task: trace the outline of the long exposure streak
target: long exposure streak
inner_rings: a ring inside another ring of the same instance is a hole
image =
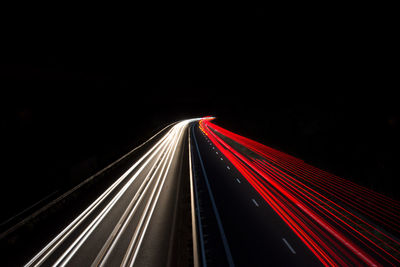
[[[325,266],[352,266],[356,265],[381,266],[400,266],[400,242],[398,238],[400,231],[400,203],[383,195],[349,181],[316,168],[296,158],[249,139],[226,130],[212,123],[212,118],[205,117],[200,122],[200,128],[212,142],[216,146],[274,210]]]
[[[154,212],[168,176],[172,178],[170,169],[176,159],[177,151],[189,124],[197,119],[180,121],[172,126],[160,140],[156,143],[121,176],[56,236],[33,257],[25,266],[89,266],[79,262],[80,258],[92,262],[91,266],[133,266],[135,263]],[[86,255],[79,255],[85,247],[96,254]],[[98,238],[94,245],[98,245],[95,250],[90,240],[94,238]]]

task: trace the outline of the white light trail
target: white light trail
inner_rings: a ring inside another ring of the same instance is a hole
[[[134,215],[138,207],[154,180],[156,184],[153,189],[150,197],[147,202],[139,223],[133,236],[122,264],[133,264],[135,260],[144,236],[156,205],[176,152],[178,145],[182,139],[183,133],[189,123],[200,119],[193,119],[180,122],[174,126],[146,153],[120,177],[87,208],[77,217],[60,233],[32,258],[25,266],[39,266],[45,262],[57,249],[61,249],[60,245],[66,242],[68,248],[62,251],[62,255],[51,265],[56,266],[65,266],[72,258],[125,193],[139,175],[145,170],[149,170],[142,183],[119,220],[117,224],[113,229],[98,254],[92,266],[97,266],[102,265],[106,262],[112,251]],[[79,231],[78,237],[70,242],[70,237],[75,231]],[[83,230],[79,226],[85,221],[87,222],[91,220],[89,224]],[[107,205],[100,210],[97,208],[104,203]],[[112,199],[108,200],[111,195]]]

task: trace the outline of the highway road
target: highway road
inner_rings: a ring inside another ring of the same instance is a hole
[[[303,266],[322,266],[319,261],[286,224],[264,200],[222,153],[198,127],[193,127],[192,135],[194,142],[193,155],[199,168],[198,179],[207,179],[209,186],[204,186],[204,190],[213,196],[221,227],[213,234],[220,235],[222,229],[225,241],[221,241],[225,247],[224,252],[226,260],[224,261],[211,253],[205,255],[206,263],[212,266],[223,264],[230,266]]]
[[[228,131],[212,123],[213,117],[180,121],[173,125],[162,135],[133,163],[88,205],[40,248],[33,247],[29,248],[31,256],[23,266],[338,266],[376,266],[397,265],[400,261],[400,248],[398,218],[400,203],[311,166],[298,159]]]
[[[191,120],[187,120],[176,124],[146,153],[89,206],[43,248],[38,251],[35,255],[25,266],[130,266],[157,266],[161,263],[167,265],[170,259],[176,216],[177,199],[180,180],[184,177],[181,173],[183,163],[189,161],[183,159],[187,141],[187,127]],[[184,178],[189,177],[187,172]]]
[[[312,166],[301,160],[247,138],[234,133],[212,123],[213,118],[205,118],[200,121],[200,127],[193,127],[192,133],[195,150],[192,154],[197,157],[196,176],[199,191],[207,191],[210,200],[199,205],[198,209],[200,214],[199,225],[202,225],[202,216],[210,221],[213,216],[203,210],[212,209],[215,218],[214,227],[207,225],[209,229],[204,241],[203,262],[214,264],[214,261],[222,260],[211,252],[216,251],[218,247],[207,249],[209,234],[220,235],[219,255],[225,255],[225,261],[217,264],[248,266],[313,266],[317,265],[334,266],[398,266],[400,262],[400,203],[383,195]]]

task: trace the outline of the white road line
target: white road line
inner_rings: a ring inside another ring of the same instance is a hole
[[[223,159],[221,156],[220,160],[222,161]]]
[[[254,198],[253,200],[252,198],[253,203],[258,207],[259,207],[259,205]]]
[[[295,250],[294,250],[285,238],[282,238],[282,239],[284,242],[286,244],[293,254],[296,254]]]
[[[215,153],[218,154],[218,152]]]
[[[230,170],[230,168],[231,167],[227,166],[227,169]]]
[[[238,183],[242,183],[241,182],[237,177],[236,180]]]

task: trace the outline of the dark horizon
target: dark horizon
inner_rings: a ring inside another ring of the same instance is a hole
[[[390,28],[386,27],[376,28],[374,22],[367,21],[359,28],[351,14],[345,20],[337,21],[333,15],[300,20],[305,17],[293,11],[285,17],[272,18],[268,7],[212,11],[207,26],[200,23],[205,10],[170,13],[156,12],[157,21],[150,22],[143,17],[132,19],[126,14],[115,14],[105,21],[99,16],[81,18],[73,23],[63,18],[54,18],[60,25],[38,20],[15,25],[14,34],[18,33],[18,38],[10,38],[11,42],[0,65],[2,94],[1,102],[2,161],[4,168],[3,204],[8,198],[16,201],[3,208],[2,221],[61,186],[76,184],[147,139],[158,129],[171,122],[192,117],[214,115],[221,126],[305,160],[321,168],[400,200],[398,191],[399,107],[393,92],[395,79]],[[167,24],[162,23],[177,13],[185,15]],[[94,27],[90,21],[99,22]],[[192,21],[190,25],[182,21]]]

